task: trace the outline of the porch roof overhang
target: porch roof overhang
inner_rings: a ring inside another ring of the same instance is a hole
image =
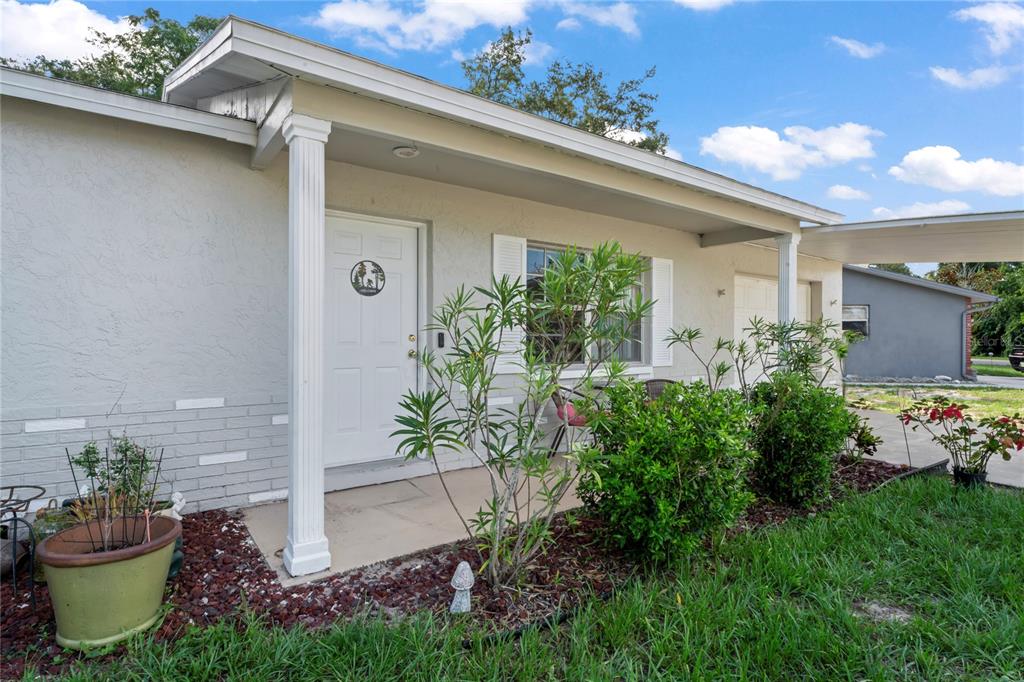
[[[1001,212],[938,216],[840,224],[802,229],[801,252],[846,263],[951,262],[1024,261],[1024,211]]]
[[[748,228],[764,230],[762,236],[799,231],[799,223],[832,224],[843,219],[840,214],[719,175],[700,168],[540,117],[350,54],[235,17],[228,17],[202,46],[166,77],[164,101],[194,107],[222,95],[282,79],[294,85],[292,105],[298,113],[329,116],[335,127],[327,151],[328,158],[490,190],[500,188],[503,193],[673,227],[702,235]],[[479,140],[482,133],[517,144],[520,151],[530,149],[533,158],[561,156],[578,164],[564,163],[561,168],[578,170],[583,162],[590,171],[618,172],[619,187],[610,187],[573,173],[559,173],[512,157],[478,154],[476,148],[395,135],[401,126],[388,129],[381,121],[399,122],[403,115],[418,115],[420,122],[433,121],[436,129],[457,124],[469,144]],[[315,87],[324,99],[334,96],[334,107],[317,113],[301,108],[299,90]],[[405,160],[395,169],[390,147],[402,142],[415,143],[423,152],[419,160]],[[385,115],[358,119],[352,106],[357,99]],[[268,103],[254,118],[261,129],[275,108]],[[677,200],[683,193],[698,194],[714,204]],[[627,189],[641,181],[647,183],[646,193]],[[282,145],[268,134],[268,147],[273,151]]]

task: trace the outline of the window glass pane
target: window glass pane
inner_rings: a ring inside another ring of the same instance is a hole
[[[868,306],[862,305],[843,305],[843,321],[868,321]]]
[[[565,249],[533,245],[527,245],[527,287],[529,291],[538,292],[545,268],[563,253]],[[556,320],[552,320],[546,332],[532,334],[530,339],[541,353],[546,355],[562,346],[562,350],[574,361],[581,363],[584,359],[584,350],[581,346],[567,347],[562,344],[562,337],[558,332],[563,326]],[[615,358],[622,361],[639,363],[643,361],[643,323],[639,321],[632,325],[619,347],[612,350],[602,349],[604,357]],[[586,257],[582,249],[579,253],[580,261]]]

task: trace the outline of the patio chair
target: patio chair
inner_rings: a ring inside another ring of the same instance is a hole
[[[671,380],[659,379],[653,379],[645,382],[644,385],[648,395],[648,400],[654,401],[661,396],[667,386],[676,382]]]
[[[559,424],[552,441],[552,445],[549,453],[551,457],[557,454],[559,448],[567,433],[567,422],[569,428],[584,428],[587,424],[586,418],[582,415],[578,414],[572,401],[574,397],[580,399],[586,399],[585,395],[571,388],[559,386],[552,396],[552,400],[555,405]]]

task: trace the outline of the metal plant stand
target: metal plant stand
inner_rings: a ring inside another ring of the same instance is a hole
[[[11,534],[11,572],[13,593],[17,591],[17,570],[19,545],[21,541],[19,530],[19,524],[26,529],[29,541],[28,558],[29,562],[28,579],[30,586],[30,596],[33,608],[36,607],[35,583],[33,578],[35,569],[34,560],[36,545],[35,534],[31,524],[22,516],[28,512],[31,502],[40,498],[45,494],[45,489],[39,486],[25,485],[0,487],[0,524],[5,532]]]

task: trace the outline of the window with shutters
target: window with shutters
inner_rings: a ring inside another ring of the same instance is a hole
[[[526,253],[526,285],[528,291],[536,293],[540,288],[540,283],[549,264],[564,253],[566,246],[528,242]],[[646,325],[642,320],[631,325],[623,342],[613,349],[601,349],[606,357],[613,358],[629,363],[639,364],[644,361],[645,350]],[[530,336],[538,348],[553,347],[561,343],[558,326],[553,324],[551,328],[542,333]],[[638,282],[633,292],[639,290],[645,295],[649,295],[649,285],[644,282]],[[583,362],[583,348],[575,350],[578,361]]]
[[[866,305],[843,305],[842,327],[843,331],[850,331],[858,333],[865,337],[869,337],[869,318],[870,306]]]

